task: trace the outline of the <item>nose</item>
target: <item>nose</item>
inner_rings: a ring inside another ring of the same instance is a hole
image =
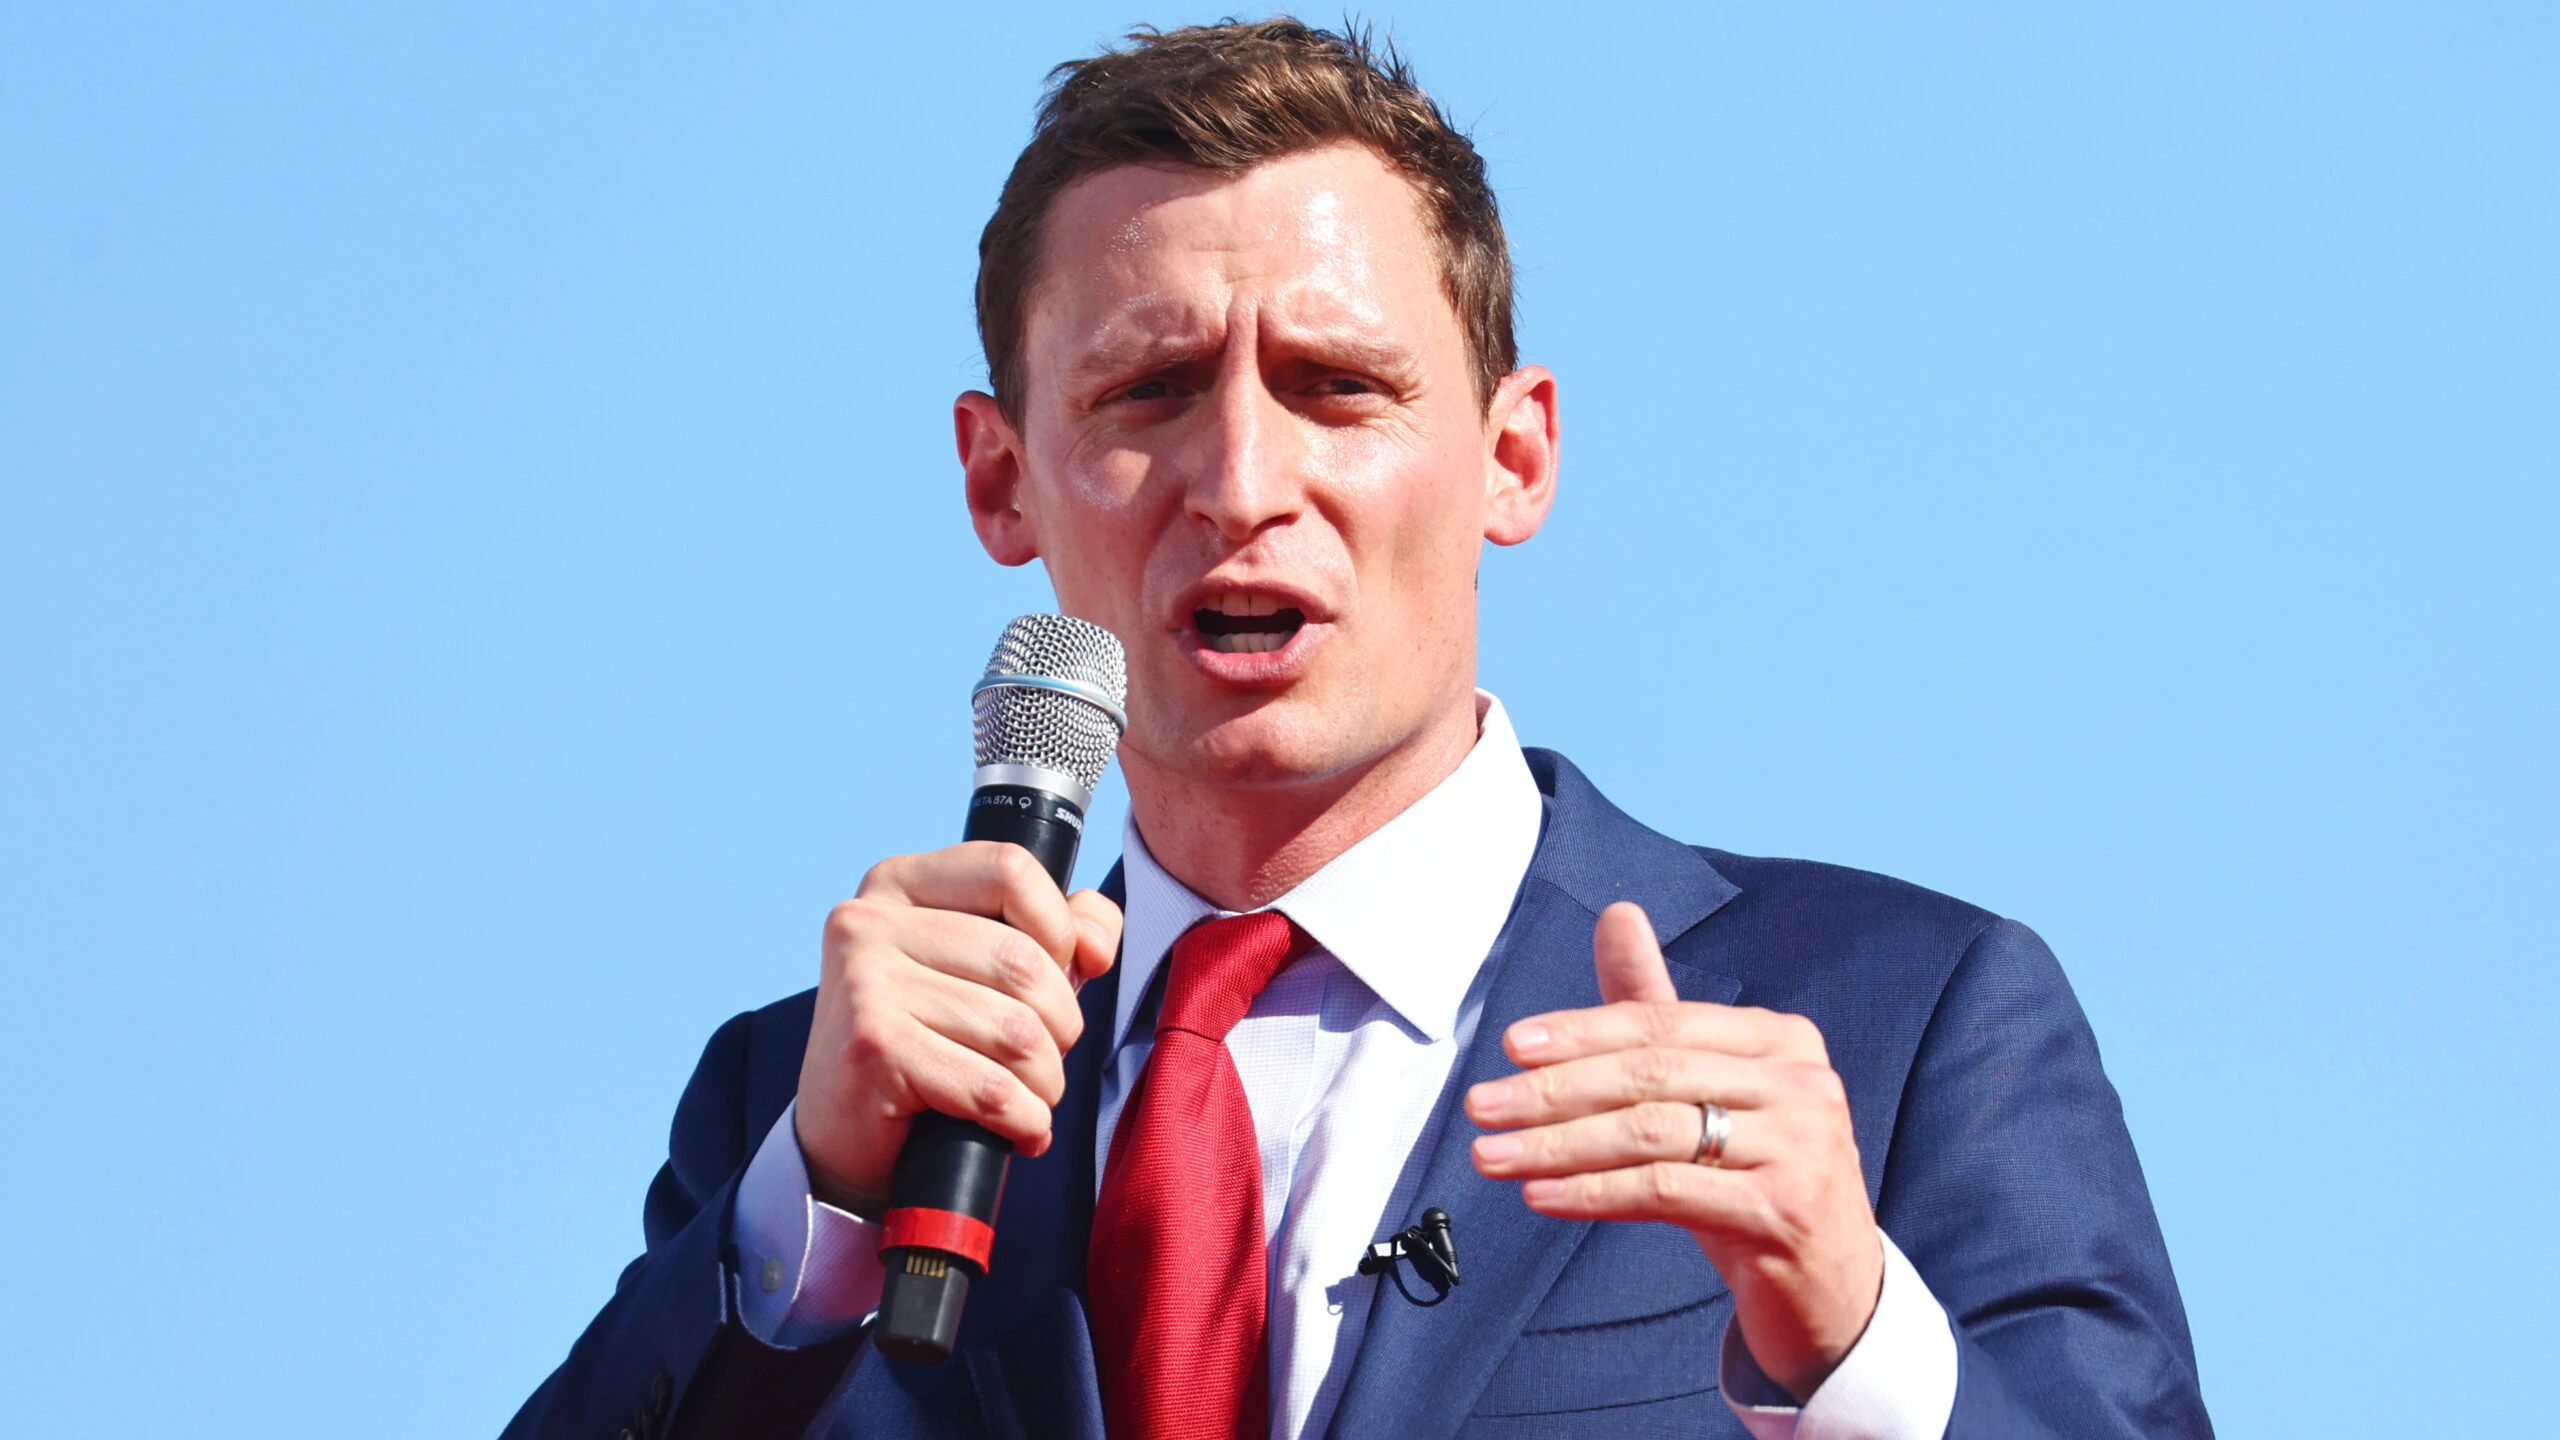
[[[1186,498],[1187,512],[1216,531],[1230,545],[1242,545],[1267,528],[1295,517],[1305,504],[1304,450],[1290,412],[1265,382],[1249,346],[1237,346],[1222,362],[1211,402],[1197,413],[1202,428]]]

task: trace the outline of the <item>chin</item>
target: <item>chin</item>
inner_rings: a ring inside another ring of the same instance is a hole
[[[1143,726],[1154,733],[1138,745],[1139,754],[1161,767],[1199,783],[1236,788],[1283,787],[1327,780],[1374,758],[1374,747],[1360,743],[1366,727],[1345,716],[1323,714],[1318,706],[1285,695],[1261,697],[1247,709],[1215,716],[1165,715],[1151,718],[1164,723]]]

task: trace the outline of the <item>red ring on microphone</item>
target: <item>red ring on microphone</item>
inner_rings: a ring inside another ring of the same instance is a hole
[[[922,1207],[910,1207],[889,1210],[883,1218],[882,1253],[895,1248],[921,1248],[941,1251],[963,1258],[983,1273],[988,1269],[994,1235],[991,1225],[961,1213]]]

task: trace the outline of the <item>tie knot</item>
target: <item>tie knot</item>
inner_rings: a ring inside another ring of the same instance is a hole
[[[1264,911],[1213,920],[1197,925],[1177,939],[1170,952],[1167,984],[1157,1026],[1158,1032],[1182,1029],[1220,1044],[1278,972],[1313,948],[1313,938],[1278,911]]]

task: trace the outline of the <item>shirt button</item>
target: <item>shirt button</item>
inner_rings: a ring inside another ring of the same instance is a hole
[[[765,1292],[770,1293],[778,1290],[784,1278],[784,1266],[778,1258],[769,1257],[763,1261],[758,1281]]]

